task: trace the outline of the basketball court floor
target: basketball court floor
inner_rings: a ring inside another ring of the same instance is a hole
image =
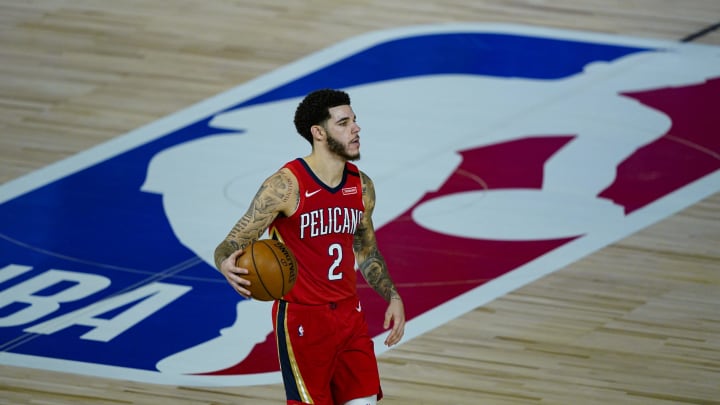
[[[361,128],[362,158],[357,164],[375,181],[378,200],[374,218],[379,244],[404,300],[409,320],[404,343],[391,349],[382,346],[384,302],[362,281],[357,286],[376,346],[386,404],[720,404],[720,6],[716,1],[566,1],[313,2],[10,1],[0,6],[0,404],[274,404],[284,400],[267,302],[240,300],[212,267],[212,249],[242,214],[263,179],[287,161],[310,152],[292,127],[292,113],[302,95],[321,86],[348,90]]]

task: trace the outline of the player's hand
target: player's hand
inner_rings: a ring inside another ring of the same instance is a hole
[[[234,290],[238,292],[242,296],[246,298],[251,298],[251,292],[246,287],[250,286],[250,281],[241,276],[250,273],[247,269],[236,266],[237,259],[244,251],[243,249],[239,249],[223,260],[220,267],[220,271],[225,277]]]
[[[384,329],[392,328],[384,342],[386,346],[390,347],[398,343],[402,338],[404,334],[405,324],[405,316],[404,305],[401,299],[391,299],[385,314]]]

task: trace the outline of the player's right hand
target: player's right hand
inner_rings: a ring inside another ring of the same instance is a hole
[[[220,267],[220,271],[234,290],[236,291],[242,296],[246,298],[251,298],[251,292],[246,287],[250,286],[250,281],[241,276],[250,273],[247,269],[236,266],[237,259],[244,251],[243,249],[239,249],[223,260]]]

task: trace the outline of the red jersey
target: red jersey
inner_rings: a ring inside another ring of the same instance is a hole
[[[278,216],[270,226],[270,236],[285,243],[296,256],[299,268],[296,283],[290,292],[283,297],[285,301],[310,305],[338,302],[356,295],[356,281],[355,258],[353,248],[354,236],[364,213],[364,204],[362,198],[362,186],[359,171],[354,164],[346,163],[341,182],[337,187],[331,188],[318,179],[304,160],[299,158],[284,165],[295,175],[299,185],[300,202],[297,209],[290,217]]]

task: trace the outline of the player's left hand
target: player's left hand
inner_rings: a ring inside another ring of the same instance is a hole
[[[402,338],[404,334],[405,322],[405,316],[404,305],[401,299],[396,298],[391,299],[385,314],[384,329],[388,329],[392,324],[392,328],[384,342],[386,346],[390,347],[398,343]]]

